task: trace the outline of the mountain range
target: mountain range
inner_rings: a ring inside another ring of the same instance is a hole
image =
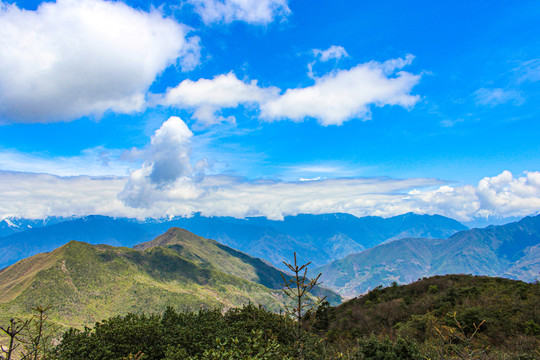
[[[278,268],[285,269],[282,261],[291,261],[292,253],[296,252],[300,261],[304,263],[310,261],[316,266],[320,266],[387,241],[404,237],[445,238],[459,231],[468,228],[454,220],[436,215],[418,215],[410,213],[389,218],[373,217],[364,217],[360,218],[347,214],[337,214],[310,215],[304,214],[285,217],[281,222],[258,217],[254,218],[238,219],[227,217],[207,217],[198,215],[188,218],[175,218],[168,220],[151,220],[143,221],[94,215],[76,219],[53,218],[45,220],[4,219],[16,226],[11,226],[9,235],[0,238],[0,268],[10,265],[21,259],[43,252],[51,251],[71,240],[83,241],[93,244],[105,244],[117,246],[131,246],[152,239],[172,227],[180,227],[204,237],[213,239],[223,244],[268,261]]]
[[[187,219],[139,222],[133,220],[94,216],[70,220],[15,233],[0,239],[0,250],[13,261],[27,252],[41,252],[0,270],[0,314],[21,314],[36,305],[55,304],[55,321],[67,325],[81,326],[108,316],[134,311],[161,311],[168,306],[184,309],[197,309],[202,306],[227,308],[250,302],[261,304],[272,310],[282,309],[285,299],[280,291],[283,272],[270,264],[283,258],[290,259],[295,248],[309,249],[316,263],[324,263],[323,254],[337,256],[343,244],[357,244],[348,247],[343,258],[315,269],[312,275],[321,272],[323,284],[335,292],[317,286],[313,294],[326,297],[335,305],[344,297],[353,297],[379,286],[408,283],[427,276],[459,273],[507,277],[531,282],[538,279],[540,268],[540,216],[528,217],[514,223],[471,230],[452,231],[461,225],[444,217],[407,214],[393,218],[357,218],[342,214],[299,215],[280,222],[257,218],[244,219],[195,217]],[[263,259],[177,227],[170,228],[157,237],[153,235],[164,227],[180,223],[203,230],[229,242],[249,247],[258,244],[265,251]],[[446,238],[426,238],[437,235],[451,234]],[[102,244],[94,245],[87,242],[107,242],[116,246]],[[346,255],[357,246],[362,251]],[[409,237],[416,234],[425,235],[417,238]],[[306,263],[304,255],[298,262]]]
[[[239,306],[249,302],[262,305],[274,311],[282,309],[287,300],[281,291],[282,275],[289,276],[259,259],[254,258],[211,240],[200,237],[183,229],[171,228],[165,233],[150,242],[141,243],[134,248],[94,245],[77,241],[71,241],[49,253],[41,253],[20,261],[0,271],[0,314],[10,316],[27,314],[33,306],[53,304],[51,319],[62,325],[80,327],[108,317],[133,312],[160,312],[169,306],[182,310],[197,310],[201,308],[227,308]],[[317,296],[325,296],[333,304],[341,303],[341,297],[333,292],[317,286],[311,293]]]
[[[423,277],[448,274],[465,274],[498,276],[532,282],[540,278],[540,215],[532,217],[527,217],[517,222],[504,225],[461,231],[445,239],[405,238],[385,243],[355,254],[349,255],[342,259],[318,268],[315,272],[321,272],[324,284],[346,297],[354,297],[380,285],[386,286],[394,282],[401,284],[409,283]]]

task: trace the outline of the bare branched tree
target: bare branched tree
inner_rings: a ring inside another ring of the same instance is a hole
[[[6,349],[0,344],[0,352],[1,350],[0,359],[3,360],[11,360],[14,352],[20,345],[18,337],[28,326],[31,320],[22,321],[24,320],[14,319],[12,318],[7,326],[0,326],[0,330],[8,336],[9,340],[9,344]]]
[[[27,327],[22,341],[24,349],[22,359],[20,360],[41,360],[46,358],[50,350],[53,337],[58,328],[51,325],[48,321],[48,315],[46,312],[52,308],[52,304],[44,307],[40,306],[31,309],[36,313],[31,319]]]
[[[294,265],[286,262],[283,262],[289,269],[293,273],[292,278],[288,279],[282,274],[283,282],[283,291],[292,301],[293,305],[285,305],[286,313],[296,321],[296,329],[295,334],[299,343],[298,350],[299,359],[304,359],[304,337],[302,327],[305,322],[305,316],[309,314],[308,325],[313,326],[315,313],[320,304],[326,299],[326,296],[322,298],[317,297],[315,298],[308,293],[315,287],[320,284],[319,279],[322,274],[320,272],[314,279],[309,279],[307,275],[308,268],[311,262],[302,265],[298,265],[296,251],[294,254]]]

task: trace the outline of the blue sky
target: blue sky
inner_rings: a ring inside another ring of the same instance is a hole
[[[540,4],[535,1],[505,2],[452,2],[388,1],[382,2],[266,0],[192,0],[169,2],[114,2],[98,0],[63,0],[45,3],[31,1],[3,2],[0,8],[0,110],[0,193],[0,217],[103,214],[118,216],[156,217],[191,214],[280,217],[298,213],[348,212],[357,215],[391,216],[410,211],[441,214],[465,221],[523,216],[540,211],[540,62]]]

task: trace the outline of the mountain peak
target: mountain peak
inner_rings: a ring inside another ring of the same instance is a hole
[[[209,242],[215,242],[212,240],[206,239],[191,232],[182,228],[176,227],[172,227],[165,232],[165,233],[150,241],[139,244],[134,246],[134,249],[141,250],[145,250],[153,247],[162,246],[180,245],[183,246],[190,245],[188,244],[199,246]]]

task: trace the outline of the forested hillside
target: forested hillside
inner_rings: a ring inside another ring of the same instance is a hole
[[[537,360],[540,355],[540,284],[530,284],[506,279],[457,275],[448,275],[424,279],[409,285],[375,289],[365,295],[336,307],[323,303],[316,312],[304,316],[300,326],[288,316],[271,312],[262,307],[251,304],[223,312],[218,310],[176,311],[171,307],[162,312],[154,314],[129,314],[111,317],[83,330],[71,329],[64,333],[56,346],[48,346],[46,356],[38,359],[61,360],[77,360],[100,359],[114,360],[135,359],[158,360],[206,360],[210,359],[247,360],[329,360],[338,359],[401,360],[450,359]]]

